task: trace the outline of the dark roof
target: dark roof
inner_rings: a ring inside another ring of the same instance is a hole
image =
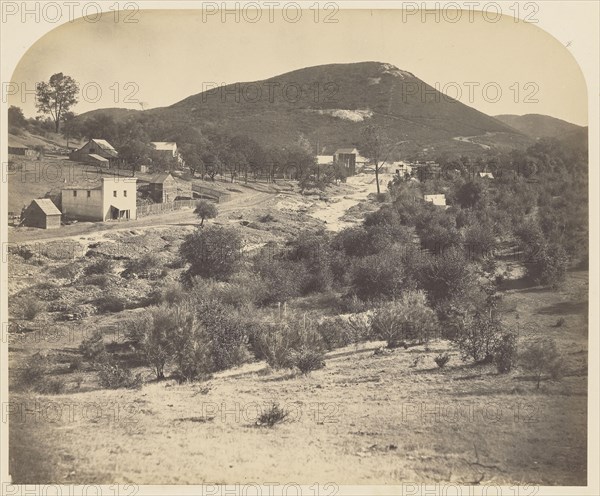
[[[36,204],[44,214],[49,215],[61,215],[60,211],[53,202],[49,199],[35,199],[31,202]]]
[[[164,183],[167,178],[170,177],[172,178],[170,179],[174,179],[172,175],[171,174],[167,172],[162,172],[164,173],[158,173],[153,176],[148,180],[150,184]]]

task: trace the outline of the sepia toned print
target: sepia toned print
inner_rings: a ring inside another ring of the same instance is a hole
[[[541,486],[575,486],[587,495],[589,431],[589,213],[588,90],[583,72],[566,45],[537,26],[541,6],[532,2],[428,9],[413,1],[397,8],[366,10],[332,2],[270,5],[205,3],[202,9],[129,2],[100,7],[97,3],[2,3],[3,23],[48,23],[56,26],[30,46],[2,83],[8,126],[3,136],[6,240],[2,255],[8,273],[1,339],[8,359],[8,396],[1,405],[8,436],[6,494],[23,494],[21,485],[74,487],[100,494],[144,494],[144,485],[197,485],[197,494],[257,494],[344,494],[344,486],[398,486],[401,494],[467,494],[450,489],[470,486],[503,494],[542,494]]]

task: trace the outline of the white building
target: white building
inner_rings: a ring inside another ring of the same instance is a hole
[[[334,160],[332,155],[318,155],[316,156],[317,160],[317,164],[320,165],[332,165]]]
[[[427,202],[429,202],[436,206],[446,206],[446,199],[445,194],[427,194],[429,195],[424,195],[423,199]]]
[[[151,143],[162,158],[163,157],[170,159],[175,159],[179,165],[183,165],[183,160],[179,152],[176,142],[151,142]]]
[[[66,217],[79,220],[90,221],[125,220],[133,220],[137,218],[136,199],[137,193],[136,178],[112,176],[114,177],[104,177],[97,181],[87,183],[85,182],[64,186],[61,191],[62,212]]]

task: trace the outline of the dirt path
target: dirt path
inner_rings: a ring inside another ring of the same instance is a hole
[[[198,219],[191,209],[168,212],[162,214],[144,217],[124,223],[90,223],[80,223],[68,226],[64,226],[60,228],[61,236],[56,236],[56,231],[39,230],[34,228],[28,229],[9,229],[9,242],[24,245],[42,242],[47,243],[61,241],[77,241],[84,240],[88,242],[93,242],[103,238],[106,233],[132,230],[139,231],[164,228],[179,225],[186,225],[198,223]],[[266,202],[276,196],[275,192],[260,192],[253,191],[235,196],[229,202],[219,205],[219,215],[236,210],[249,209]]]
[[[353,221],[349,220],[341,220],[349,209],[367,200],[369,194],[376,192],[375,178],[374,174],[360,174],[348,178],[346,185],[351,187],[351,190],[336,195],[332,195],[329,202],[318,201],[313,204],[310,215],[327,223],[327,229],[336,232],[359,222],[360,218]],[[387,184],[392,178],[392,174],[380,174],[379,176],[381,191],[387,191]]]

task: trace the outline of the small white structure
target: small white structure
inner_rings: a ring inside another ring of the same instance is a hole
[[[490,172],[479,172],[479,177],[482,178],[494,179],[494,177],[492,173]]]
[[[183,160],[179,152],[176,142],[151,142],[157,152],[162,156],[169,159],[175,159],[179,165],[183,165]]]
[[[65,216],[74,219],[87,221],[132,220],[137,218],[136,200],[137,192],[137,178],[113,176],[115,177],[102,177],[99,182],[87,184],[83,183],[64,186],[61,191],[61,197],[62,211]]]
[[[318,155],[316,156],[317,160],[317,164],[320,165],[332,165],[334,161],[334,160],[332,155]]]
[[[446,206],[446,199],[445,194],[428,194],[423,197],[424,201],[429,202],[436,206]]]

